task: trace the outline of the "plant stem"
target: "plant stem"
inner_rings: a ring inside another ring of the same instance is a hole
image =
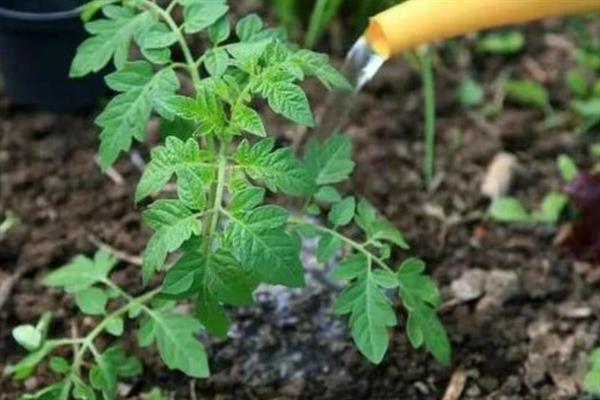
[[[193,82],[196,88],[199,84],[201,80],[197,66],[190,49],[180,29],[168,11],[166,11],[158,5],[151,1],[145,0],[144,4],[149,8],[156,12],[164,21],[175,35],[180,46]],[[168,10],[171,11],[173,7],[169,6]]]
[[[423,85],[423,90],[425,106],[425,155],[423,168],[424,180],[427,186],[431,183],[434,173],[436,132],[435,131],[436,117],[434,81],[432,53],[431,48],[427,47],[421,54],[421,73]]]
[[[224,140],[219,141],[218,165],[217,174],[217,182],[211,193],[212,207],[215,211],[221,209],[224,193],[226,177],[227,163],[227,158],[226,156],[227,144]],[[212,212],[205,224],[205,252],[209,251],[213,235],[217,228],[219,217],[219,212]]]
[[[367,242],[364,244],[359,243],[336,231],[321,225],[309,223],[306,222],[300,218],[296,217],[291,217],[288,221],[289,223],[297,225],[309,225],[321,232],[329,234],[339,239],[351,247],[358,251],[362,253],[366,256],[368,260],[372,260],[382,268],[389,272],[394,273],[394,271],[382,260],[374,254],[368,250],[366,246],[370,242]]]
[[[86,337],[77,342],[81,344],[80,350],[75,355],[71,370],[70,378],[67,378],[60,397],[61,400],[68,400],[72,385],[73,376],[77,373],[83,361],[84,356],[87,350],[91,350],[94,346],[93,342],[102,332],[110,320],[121,316],[126,313],[135,306],[145,307],[144,304],[149,301],[161,291],[160,287],[134,298],[127,294],[111,281],[107,280],[103,282],[109,286],[118,290],[121,294],[125,294],[128,301],[128,303],[108,315],[101,321],[96,326]],[[72,340],[62,340],[66,344]]]
[[[313,48],[316,44],[323,32],[325,28],[337,11],[342,3],[341,0],[317,0],[312,12],[307,33],[305,38],[304,47],[309,48]]]

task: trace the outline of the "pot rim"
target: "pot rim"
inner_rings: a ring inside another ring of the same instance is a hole
[[[38,13],[34,12],[16,11],[0,6],[0,18],[7,18],[15,20],[30,22],[50,22],[74,18],[78,18],[81,12],[81,7],[76,8],[63,11],[51,12],[44,12]]]

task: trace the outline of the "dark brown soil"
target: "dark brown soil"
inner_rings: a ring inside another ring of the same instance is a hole
[[[302,291],[268,290],[258,293],[256,306],[234,312],[235,326],[226,342],[205,337],[213,373],[209,380],[192,382],[183,375],[164,369],[153,352],[141,353],[147,363],[144,378],[122,387],[123,398],[138,398],[139,394],[157,385],[174,399],[441,399],[449,386],[466,377],[461,399],[564,399],[579,396],[588,351],[599,343],[600,273],[596,266],[574,261],[552,243],[560,227],[503,227],[484,218],[487,204],[478,191],[488,163],[500,150],[516,154],[521,165],[513,193],[531,206],[537,205],[547,191],[560,185],[555,165],[556,155],[566,152],[583,161],[583,140],[574,136],[569,125],[551,129],[538,128],[545,116],[539,112],[507,106],[498,117],[486,120],[459,107],[453,95],[459,79],[469,73],[485,84],[487,100],[497,96],[497,78],[508,72],[516,77],[540,79],[549,88],[555,110],[569,109],[562,78],[571,61],[570,46],[556,47],[550,33],[569,43],[561,24],[549,23],[528,28],[528,44],[523,54],[510,57],[484,56],[473,52],[470,40],[458,42],[453,52],[441,49],[437,85],[438,120],[437,179],[431,190],[424,188],[420,175],[423,150],[422,105],[418,75],[401,60],[390,62],[360,97],[346,132],[354,138],[357,169],[350,190],[370,200],[403,230],[413,246],[411,253],[425,258],[447,301],[442,317],[451,337],[454,353],[452,366],[444,368],[421,351],[412,351],[400,326],[392,331],[390,351],[381,365],[371,365],[358,354],[351,343],[345,321],[329,311],[336,289],[312,266],[308,288]],[[101,173],[94,160],[97,132],[91,115],[61,116],[11,108],[0,93],[0,216],[9,209],[22,220],[0,240],[0,284],[18,269],[26,269],[0,313],[0,366],[24,355],[9,336],[13,325],[33,322],[47,309],[55,313],[52,335],[70,335],[72,329],[85,330],[91,322],[79,320],[67,295],[42,288],[38,279],[74,255],[94,252],[91,236],[133,255],[140,253],[147,238],[131,196],[140,172],[130,157],[123,156],[116,169],[124,180],[120,185]],[[466,302],[459,301],[450,287],[465,273],[478,269],[488,282],[482,296]],[[53,379],[45,366],[37,376],[22,383],[0,380],[0,399],[10,400]],[[125,267],[118,278],[135,292],[140,289],[135,266]],[[310,88],[317,107],[324,93]]]

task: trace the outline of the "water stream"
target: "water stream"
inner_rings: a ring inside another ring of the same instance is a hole
[[[321,138],[326,137],[333,133],[338,131],[346,121],[352,107],[355,96],[376,74],[384,63],[386,59],[374,52],[362,36],[353,46],[347,55],[345,63],[342,71],[353,86],[353,90],[349,91],[345,90],[336,90],[331,93],[328,98],[315,133],[316,136]]]

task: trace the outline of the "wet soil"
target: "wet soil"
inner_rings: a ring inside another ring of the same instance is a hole
[[[552,22],[527,28],[527,49],[515,56],[487,56],[474,52],[472,38],[439,50],[439,70],[436,88],[438,108],[437,176],[431,188],[425,188],[420,175],[423,150],[422,101],[418,76],[403,60],[392,61],[358,98],[346,132],[354,139],[357,168],[352,183],[343,188],[371,201],[401,228],[413,246],[410,253],[423,257],[444,295],[443,321],[451,338],[454,353],[451,367],[442,367],[421,351],[412,351],[403,332],[403,324],[390,332],[390,350],[381,365],[371,365],[354,350],[345,322],[329,311],[337,289],[312,259],[310,244],[305,256],[310,282],[305,290],[264,289],[257,294],[257,305],[234,312],[235,325],[227,341],[205,338],[213,375],[205,381],[191,381],[182,375],[165,369],[153,351],[138,351],[147,365],[143,377],[120,387],[121,398],[143,398],[140,394],[157,385],[172,399],[442,399],[449,387],[460,389],[461,399],[565,399],[578,397],[588,351],[599,343],[600,273],[598,266],[575,261],[552,243],[562,226],[501,226],[485,218],[487,203],[478,190],[488,164],[499,151],[512,152],[520,164],[512,193],[533,208],[549,190],[560,186],[554,159],[563,152],[584,161],[585,139],[576,137],[570,124],[545,129],[543,113],[506,104],[502,112],[489,119],[460,107],[454,95],[459,80],[468,74],[484,84],[487,102],[499,101],[498,80],[503,76],[536,79],[549,88],[555,110],[568,110],[568,99],[562,79],[571,64],[573,45],[562,24]],[[13,108],[0,93],[0,215],[10,209],[21,221],[0,240],[0,285],[19,269],[23,273],[0,312],[0,366],[24,355],[10,337],[11,326],[34,321],[46,310],[54,311],[52,335],[59,336],[86,329],[92,322],[78,318],[68,295],[41,287],[40,277],[78,253],[93,253],[97,239],[129,254],[139,255],[148,237],[133,202],[133,189],[140,172],[138,156],[147,154],[145,145],[120,161],[112,178],[101,173],[94,160],[98,137],[92,115],[55,115]],[[51,381],[52,375],[44,365],[34,379],[16,383],[4,378],[0,381],[0,399],[9,400]],[[117,279],[135,291],[141,290],[136,267],[124,265]],[[283,140],[292,139],[297,133],[274,119],[269,125]],[[312,85],[307,86],[318,109],[324,93]],[[459,289],[464,287],[476,293],[468,298]]]

